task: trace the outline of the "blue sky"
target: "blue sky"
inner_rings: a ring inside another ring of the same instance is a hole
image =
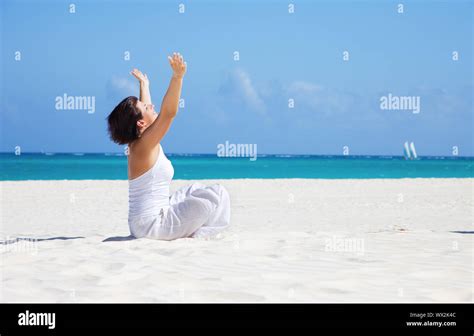
[[[163,143],[165,150],[172,153],[216,153],[217,145],[224,142],[258,144],[258,153],[319,154],[342,154],[343,146],[349,146],[350,154],[401,155],[404,141],[414,141],[419,155],[451,155],[453,146],[459,147],[459,155],[474,156],[473,135],[473,1],[436,2],[420,1],[404,1],[404,14],[398,13],[396,1],[294,1],[295,13],[289,15],[287,1],[18,1],[2,0],[1,5],[1,136],[0,151],[13,151],[19,145],[23,152],[121,152],[123,148],[112,143],[107,137],[105,118],[120,100],[129,95],[138,95],[138,87],[128,71],[136,67],[147,73],[151,81],[152,100],[158,108],[168,85],[171,72],[167,58],[174,50],[183,54],[189,66],[182,93],[185,103]],[[65,93],[71,96],[95,96],[95,112],[91,114],[84,110],[55,110],[55,98]],[[381,110],[380,98],[390,93],[395,96],[420,97],[421,112],[416,114],[409,110]],[[69,3],[75,3],[76,14],[69,13]],[[185,3],[185,13],[179,14],[179,3]],[[349,61],[343,61],[343,51],[349,51]],[[459,52],[459,59],[453,62],[452,51]],[[131,60],[124,60],[124,51],[129,51]],[[288,108],[288,99],[294,99],[294,108]],[[239,52],[240,60],[234,61],[234,50]],[[17,50],[21,52],[21,61],[15,60]]]

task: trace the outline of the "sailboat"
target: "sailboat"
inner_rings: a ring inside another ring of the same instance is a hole
[[[410,148],[408,142],[405,142],[404,145],[404,156],[406,160],[410,160],[411,158]]]
[[[415,160],[417,159],[417,155],[415,147],[414,142],[412,142],[409,144],[407,140],[404,144],[404,156],[406,160]]]
[[[410,147],[412,158],[413,160],[417,159],[417,155],[414,144],[413,142],[410,143]]]

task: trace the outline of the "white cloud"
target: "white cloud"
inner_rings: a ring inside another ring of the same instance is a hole
[[[133,95],[137,95],[139,91],[138,88],[138,84],[133,80],[128,78],[116,76],[112,76],[112,78],[108,80],[107,85],[107,95],[109,98],[116,99],[121,97],[125,98],[125,97]]]
[[[251,109],[262,115],[266,115],[266,106],[264,101],[258,91],[254,86],[248,73],[241,69],[234,69],[228,73],[226,78],[219,88],[218,93],[219,95],[223,95],[226,99],[230,98],[235,102],[242,102]]]
[[[136,82],[129,79],[117,77],[113,76],[111,80],[113,86],[121,90],[135,91],[137,87]]]
[[[308,82],[300,81],[295,81],[289,85],[288,90],[290,92],[294,92],[296,91],[309,94],[318,92],[322,91],[323,87],[322,86],[313,84]]]
[[[290,98],[294,98],[296,107],[300,106],[304,110],[308,110],[308,112],[315,112],[329,116],[339,113],[351,113],[355,105],[360,102],[356,94],[342,91],[303,81],[294,81],[287,86],[284,90],[284,94]]]
[[[248,74],[242,70],[236,70],[235,75],[237,76],[243,96],[248,104],[254,108],[258,111],[265,112],[265,104],[252,84],[251,80]]]

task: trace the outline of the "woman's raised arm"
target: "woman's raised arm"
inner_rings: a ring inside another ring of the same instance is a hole
[[[140,86],[140,101],[146,104],[152,104],[150,91],[149,86],[149,81],[147,75],[142,73],[142,72],[137,69],[135,69],[129,73],[133,74],[132,75],[138,79]]]
[[[178,53],[174,53],[172,57],[168,56],[168,59],[173,72],[168,89],[163,99],[158,117],[155,120],[145,131],[142,136],[142,142],[148,143],[152,147],[158,145],[169,129],[173,120],[177,113],[179,106],[179,101],[181,93],[183,78],[187,69],[187,65],[182,56]]]
[[[186,61],[185,63],[182,56],[178,53],[174,53],[172,57],[168,56],[169,63],[173,71],[173,74],[167,91],[163,99],[160,110],[160,114],[164,114],[170,117],[175,117],[177,113],[180,95],[181,94],[182,82],[183,77],[186,71]]]

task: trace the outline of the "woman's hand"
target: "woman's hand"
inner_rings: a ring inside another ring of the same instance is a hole
[[[132,69],[134,70],[129,73],[131,74],[136,78],[137,78],[140,84],[140,101],[141,101],[146,104],[152,104],[151,100],[151,96],[149,86],[149,81],[147,75],[142,73],[142,72],[137,69]]]
[[[140,84],[142,84],[149,85],[149,81],[147,75],[142,73],[142,72],[137,69],[132,69],[134,70],[130,72],[133,76],[139,80]]]
[[[182,55],[178,53],[174,52],[172,57],[168,56],[168,59],[171,67],[173,71],[174,72],[173,77],[179,78],[183,78],[183,77],[186,72],[187,68],[187,64],[183,59]]]

